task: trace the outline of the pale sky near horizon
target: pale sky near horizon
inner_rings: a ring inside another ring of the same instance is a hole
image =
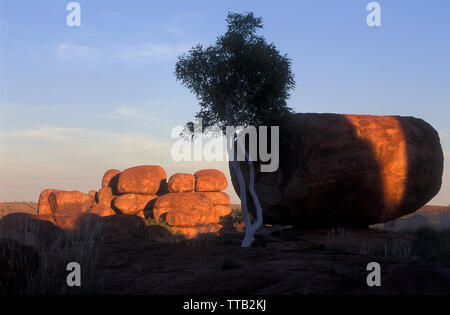
[[[371,28],[366,24],[368,0],[332,1],[268,1],[264,0],[200,1],[160,1],[78,0],[81,7],[81,27],[66,26],[66,6],[70,1],[56,0],[42,1],[0,0],[0,201],[37,201],[40,191],[47,188],[87,191],[100,188],[102,174],[109,168],[124,169],[131,166],[146,164],[161,164],[169,176],[176,172],[191,172],[204,168],[219,168],[228,174],[227,162],[175,162],[170,159],[170,147],[175,140],[170,137],[171,128],[191,120],[199,108],[195,97],[175,79],[173,72],[177,57],[197,43],[209,45],[226,30],[225,18],[228,11],[238,12],[251,11],[264,19],[263,35],[291,58],[297,86],[288,103],[297,112],[328,112],[335,113],[414,116],[424,119],[438,130],[445,156],[445,164],[450,166],[450,1],[401,0],[395,1],[381,1],[381,27]],[[429,203],[445,205],[450,204],[450,170],[445,168],[441,192]],[[234,203],[238,198],[232,193]]]

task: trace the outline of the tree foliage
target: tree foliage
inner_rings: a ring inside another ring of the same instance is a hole
[[[180,57],[176,65],[175,75],[178,80],[195,94],[198,99],[201,108],[195,117],[203,119],[203,127],[218,125],[223,131],[226,125],[239,126],[245,126],[276,125],[291,111],[286,102],[296,84],[291,69],[291,62],[287,55],[282,55],[273,43],[267,43],[264,37],[258,35],[257,31],[263,28],[262,19],[250,13],[241,14],[233,13],[228,13],[226,20],[228,24],[227,32],[223,35],[218,37],[214,45],[205,48],[199,44],[194,47],[186,54]]]

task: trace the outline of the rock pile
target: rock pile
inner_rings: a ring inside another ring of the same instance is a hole
[[[106,171],[102,179],[102,188],[97,191],[93,190],[86,194],[76,191],[65,191],[53,189],[46,189],[40,194],[38,209],[38,218],[52,222],[63,229],[74,229],[77,224],[77,219],[84,214],[93,214],[103,217],[118,215],[135,215],[145,219],[149,217],[158,221],[163,220],[167,224],[172,227],[174,232],[182,232],[187,239],[194,237],[201,233],[216,233],[223,227],[219,223],[221,217],[231,214],[230,197],[223,191],[228,185],[225,175],[220,171],[212,169],[199,171],[194,174],[177,173],[171,176],[168,183],[166,173],[162,167],[153,165],[143,165],[129,168],[123,171],[112,169]]]
[[[157,199],[153,208],[153,216],[157,221],[164,217],[165,221],[171,226],[174,231],[183,233],[186,237],[191,238],[196,236],[201,233],[214,233],[219,231],[222,227],[219,223],[221,217],[231,213],[230,200],[229,195],[221,191],[226,188],[228,184],[224,174],[217,170],[210,169],[196,172],[194,175],[178,173],[171,176],[168,183],[169,192]]]

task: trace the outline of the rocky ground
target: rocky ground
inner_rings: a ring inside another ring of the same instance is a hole
[[[98,243],[91,252],[96,252],[94,266],[83,278],[82,289],[66,289],[65,294],[170,294],[191,295],[301,294],[450,294],[450,259],[430,261],[414,257],[405,249],[395,248],[397,243],[406,248],[412,241],[411,236],[395,233],[369,230],[351,231],[328,231],[298,232],[290,230],[285,230],[259,236],[253,248],[241,248],[239,245],[242,235],[232,234],[218,238],[214,236],[176,242],[146,241],[133,241]],[[366,278],[369,272],[365,270],[368,263],[375,261],[381,265],[381,287],[367,287]]]
[[[391,233],[371,231],[351,231],[352,235],[342,239],[336,239],[325,232],[299,233],[297,239],[292,232],[265,236],[258,239],[255,247],[247,249],[239,248],[239,239],[191,241],[178,244],[167,244],[155,242],[117,243],[104,244],[99,247],[101,259],[97,267],[95,280],[102,285],[98,292],[110,294],[301,294],[450,294],[450,260],[435,262],[406,258],[381,257],[374,253],[362,254],[361,250],[352,250],[352,245],[358,247],[358,239],[364,239],[366,243],[376,247],[376,243],[391,243],[398,239],[406,239],[402,236]],[[373,261],[380,263],[382,270],[382,286],[377,288],[369,288],[366,283],[367,272],[366,265]],[[347,247],[338,247],[345,243]]]
[[[55,250],[38,250],[40,259],[40,276],[25,277],[29,287],[23,294],[198,294],[232,295],[257,294],[450,294],[450,251],[448,235],[440,242],[436,235],[414,234],[375,230],[330,229],[326,230],[302,231],[280,226],[267,226],[259,231],[252,248],[240,248],[242,234],[237,232],[225,233],[219,236],[207,235],[191,240],[176,238],[169,234],[156,232],[146,239],[135,239],[107,241],[77,241],[63,245]],[[80,262],[82,269],[82,288],[68,288],[65,284],[67,273],[64,266],[71,261]],[[366,269],[368,262],[378,262],[381,266],[381,287],[367,287],[366,278],[369,273]],[[28,273],[20,263],[18,274]],[[440,251],[422,251],[438,246]],[[36,258],[23,260],[28,263]]]
[[[17,212],[30,213],[36,213],[37,211],[38,204],[35,202],[0,202],[0,218],[7,215],[8,214]]]

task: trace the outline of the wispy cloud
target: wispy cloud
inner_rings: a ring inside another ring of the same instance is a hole
[[[137,121],[148,122],[159,122],[164,123],[168,121],[162,118],[154,113],[150,113],[147,111],[141,109],[130,107],[117,107],[113,113],[106,113],[101,116],[104,117],[114,119],[124,119]]]
[[[104,50],[86,45],[71,43],[62,43],[56,47],[56,56],[61,59],[68,60],[93,61],[98,60],[100,56],[111,58],[130,63],[157,62],[161,62],[176,59],[176,57],[182,54],[191,48],[194,44],[182,44],[184,43],[172,44],[140,43],[133,45],[112,47]]]
[[[124,61],[130,62],[139,63],[147,61],[165,61],[174,59],[189,49],[193,44],[183,44],[169,45],[149,43],[144,43],[133,46],[124,47],[120,48],[119,52],[116,57]]]
[[[8,151],[17,148],[24,148],[23,143],[36,144],[46,148],[45,156],[54,151],[69,161],[76,157],[72,154],[76,152],[78,156],[88,156],[92,157],[107,154],[113,154],[117,155],[133,153],[151,153],[156,158],[153,152],[158,152],[157,159],[166,158],[170,152],[170,143],[145,134],[127,134],[110,132],[101,130],[82,128],[60,127],[48,125],[35,128],[13,131],[4,131],[0,132],[0,143],[8,147]],[[3,150],[3,154],[8,153]],[[36,148],[30,148],[31,151]]]
[[[166,138],[157,138],[148,134],[138,133],[130,133],[126,134],[89,128],[76,128],[45,125],[44,126],[14,131],[0,131],[0,173],[2,177],[0,184],[0,200],[37,200],[40,191],[46,188],[54,188],[70,190],[78,190],[86,192],[99,187],[101,177],[106,169],[113,168],[124,169],[132,166],[150,164],[162,165],[168,176],[176,172],[194,172],[199,169],[206,168],[218,168],[228,174],[228,164],[224,162],[174,162],[171,157],[171,150],[174,139]],[[235,199],[234,195],[231,184],[227,192]]]
[[[166,25],[164,28],[167,32],[173,35],[180,37],[185,35],[185,32],[179,28],[172,25]]]
[[[64,43],[59,45],[56,49],[56,54],[59,58],[67,60],[79,60],[90,61],[98,59],[100,55],[100,51],[97,49],[89,46],[71,43]]]

